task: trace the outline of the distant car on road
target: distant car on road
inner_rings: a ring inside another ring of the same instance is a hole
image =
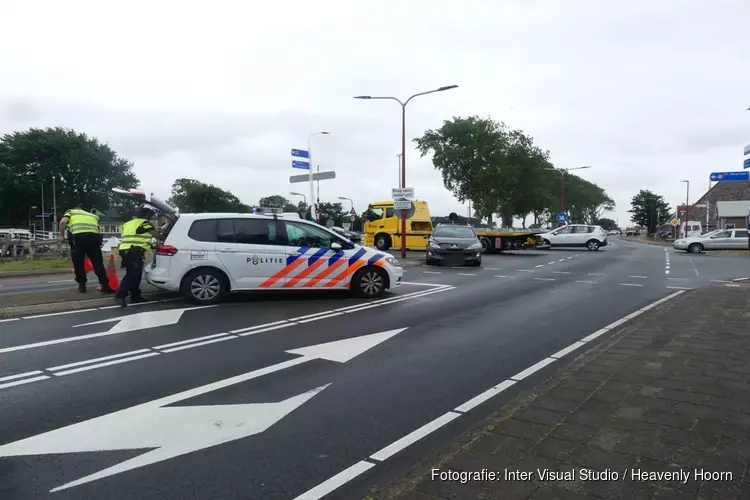
[[[539,235],[539,238],[543,241],[542,246],[553,247],[585,247],[592,251],[596,251],[601,247],[608,246],[608,235],[601,226],[592,225],[570,224]]]
[[[678,239],[673,244],[673,248],[677,250],[683,250],[692,253],[700,253],[706,250],[748,249],[748,229],[728,229],[726,230],[717,230],[704,234],[704,235]]]
[[[467,265],[480,266],[482,258],[482,244],[473,228],[467,225],[445,224],[438,224],[434,229],[431,235],[427,236],[426,264]]]

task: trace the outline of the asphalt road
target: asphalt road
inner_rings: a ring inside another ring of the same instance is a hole
[[[405,278],[408,283],[381,301],[362,301],[340,294],[247,294],[212,308],[192,308],[181,301],[0,320],[0,498],[14,499],[280,499],[309,498],[361,498],[509,401],[515,394],[548,376],[558,363],[540,369],[507,390],[464,413],[448,413],[489,388],[609,324],[679,290],[750,277],[750,258],[676,254],[669,248],[617,241],[598,252],[559,250],[487,256],[481,268],[410,268]],[[461,416],[417,440],[403,437],[444,415]]]

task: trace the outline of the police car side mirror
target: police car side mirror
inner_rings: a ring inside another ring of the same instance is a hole
[[[342,245],[337,242],[332,242],[330,245],[330,249],[337,251],[343,250],[342,249]]]

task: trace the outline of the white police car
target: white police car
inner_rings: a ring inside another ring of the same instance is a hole
[[[263,210],[254,214],[223,213],[178,214],[176,209],[142,190],[113,188],[114,192],[138,201],[153,209],[170,221],[163,231],[165,239],[154,248],[154,261],[145,268],[145,280],[152,285],[165,290],[178,291],[195,303],[212,304],[221,300],[228,292],[244,290],[323,289],[347,289],[361,297],[372,298],[382,296],[386,290],[401,286],[404,271],[397,259],[387,253],[359,245],[313,222],[284,216],[279,210]]]

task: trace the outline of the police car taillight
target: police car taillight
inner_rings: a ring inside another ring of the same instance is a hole
[[[178,249],[170,245],[158,244],[160,245],[156,245],[155,250],[154,249],[156,255],[167,256],[173,256],[178,253]]]

